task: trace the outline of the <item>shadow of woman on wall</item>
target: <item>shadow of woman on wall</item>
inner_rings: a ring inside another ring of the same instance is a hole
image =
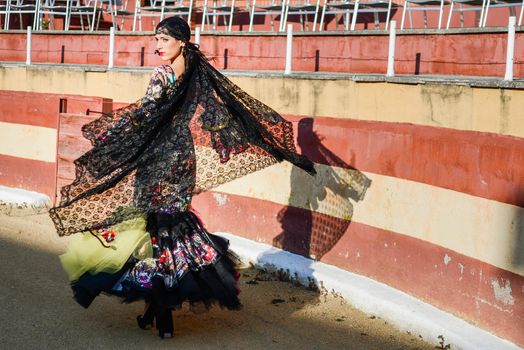
[[[313,118],[304,118],[299,121],[297,141],[304,154],[314,161],[317,175],[313,178],[295,166],[291,169],[290,184],[291,188],[289,201],[289,205],[280,211],[277,218],[281,224],[282,231],[273,241],[273,245],[277,247],[293,253],[319,260],[334,247],[347,230],[353,216],[353,201],[357,202],[363,200],[371,181],[361,172],[347,164],[322,143],[323,139],[313,128],[314,122]]]

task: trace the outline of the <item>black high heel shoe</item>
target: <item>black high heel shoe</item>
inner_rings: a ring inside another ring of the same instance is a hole
[[[137,320],[138,326],[142,329],[148,329],[152,327],[153,326],[154,318],[154,313],[153,306],[152,308],[150,304],[146,310],[144,314],[145,315],[139,315],[137,316]]]
[[[160,311],[156,318],[156,325],[160,338],[164,339],[165,337],[172,338],[174,335],[173,322],[171,309],[165,308]]]

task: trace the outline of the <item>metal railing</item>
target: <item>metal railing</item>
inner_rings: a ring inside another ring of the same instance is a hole
[[[509,19],[507,30],[507,37],[506,56],[504,81],[513,81],[514,52],[515,42],[516,17],[511,16]],[[395,77],[395,56],[396,36],[397,30],[396,25],[396,21],[391,21],[389,31],[389,37],[387,65],[387,70],[383,73],[388,77]],[[284,74],[288,75],[292,73],[293,48],[293,26],[289,23],[287,27],[286,50],[285,61],[283,62]],[[111,70],[114,66],[115,48],[115,28],[112,26],[109,34],[109,47],[107,51],[108,59],[108,63],[107,68]],[[27,32],[26,65],[31,65],[32,61],[31,57],[32,53],[32,28],[28,25]],[[200,41],[200,29],[198,26],[195,35],[195,40],[199,45]]]

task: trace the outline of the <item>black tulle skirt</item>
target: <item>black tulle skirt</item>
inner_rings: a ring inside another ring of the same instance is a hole
[[[230,309],[239,309],[241,305],[238,296],[239,292],[238,283],[239,274],[234,267],[234,262],[228,250],[229,242],[225,239],[207,232],[197,216],[190,211],[171,214],[164,213],[148,214],[146,230],[151,235],[152,256],[141,260],[137,259],[131,255],[122,268],[116,272],[99,272],[95,274],[87,272],[71,283],[75,300],[86,309],[101,292],[120,296],[126,303],[142,299],[160,309],[170,309],[179,308],[184,302],[188,302],[193,306],[201,305],[207,308],[214,304]]]

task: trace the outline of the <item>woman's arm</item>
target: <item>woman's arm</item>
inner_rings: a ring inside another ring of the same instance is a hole
[[[166,114],[169,110],[165,108],[167,99],[172,97],[166,92],[169,87],[166,83],[165,67],[158,67],[152,76],[145,95],[136,102],[125,107],[104,115],[90,123],[86,124],[82,128],[83,135],[92,142],[93,147],[74,163],[84,163],[84,168],[95,178],[99,179],[110,174],[127,163],[138,157],[145,147],[155,136],[159,129],[159,125],[164,122]]]
[[[129,105],[103,115],[94,121],[85,125],[82,129],[84,136],[91,141],[93,145],[97,143],[103,142],[111,138],[111,135],[127,131],[142,122],[156,110],[164,97],[166,92],[168,72],[169,68],[165,66],[159,66],[154,70],[144,96],[137,101]]]

